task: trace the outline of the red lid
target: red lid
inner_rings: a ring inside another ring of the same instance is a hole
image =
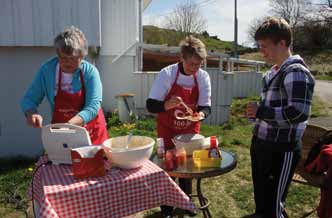
[[[217,147],[217,137],[215,136],[211,136],[210,139],[210,147]]]

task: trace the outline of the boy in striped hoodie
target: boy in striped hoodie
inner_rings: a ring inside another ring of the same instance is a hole
[[[291,29],[288,23],[284,19],[272,18],[268,18],[257,30],[255,34],[255,39],[257,42],[261,53],[266,62],[274,65],[269,72],[267,72],[263,79],[263,89],[261,95],[261,99],[258,107],[253,104],[248,105],[247,110],[248,117],[256,117],[256,121],[253,133],[251,149],[252,173],[256,211],[251,217],[264,218],[282,218],[287,217],[285,210],[284,204],[289,186],[296,166],[300,158],[301,150],[301,138],[304,132],[310,112],[315,81],[307,66],[299,55],[292,55],[290,47],[292,39]]]

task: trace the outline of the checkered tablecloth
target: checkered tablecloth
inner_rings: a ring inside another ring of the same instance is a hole
[[[91,217],[101,218],[105,217],[110,218],[115,218],[127,216],[147,209],[157,207],[161,205],[167,205],[190,210],[196,209],[194,205],[189,198],[163,170],[150,161],[146,161],[142,167],[136,169],[124,170],[113,168],[106,173],[104,177],[75,180],[72,174],[72,170],[70,165],[46,165],[42,166],[36,171],[33,182],[33,193],[34,199],[40,208],[39,217],[46,218],[78,218]],[[41,165],[48,160],[44,157],[38,161],[37,165]],[[30,191],[30,198],[32,194],[32,191]]]

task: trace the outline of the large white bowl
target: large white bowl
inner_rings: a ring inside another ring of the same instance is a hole
[[[111,158],[112,166],[114,166],[125,169],[131,169],[139,167],[144,163],[144,161],[149,159],[152,153],[155,142],[152,138],[144,136],[132,136],[127,150],[126,147],[128,136],[120,136],[108,139],[103,142],[103,145],[111,150]]]
[[[198,150],[202,149],[209,148],[209,143],[210,137],[206,138],[202,135],[198,134],[182,134],[175,136],[173,139],[176,149],[181,149],[182,147],[185,149],[186,153],[188,156],[192,156],[194,150]]]

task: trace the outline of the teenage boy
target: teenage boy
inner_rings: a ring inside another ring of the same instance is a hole
[[[251,150],[252,174],[256,212],[249,217],[264,218],[282,218],[287,217],[284,204],[289,186],[294,173],[295,168],[300,158],[301,150],[301,138],[304,132],[310,112],[314,87],[314,79],[302,58],[298,55],[292,55],[290,47],[292,39],[291,29],[288,23],[284,19],[272,18],[268,18],[257,30],[255,34],[255,39],[257,42],[261,53],[266,62],[274,65],[268,73],[263,78],[263,86],[260,103],[257,108],[252,104],[248,105],[247,110],[248,117],[256,116],[256,121],[253,133]]]

